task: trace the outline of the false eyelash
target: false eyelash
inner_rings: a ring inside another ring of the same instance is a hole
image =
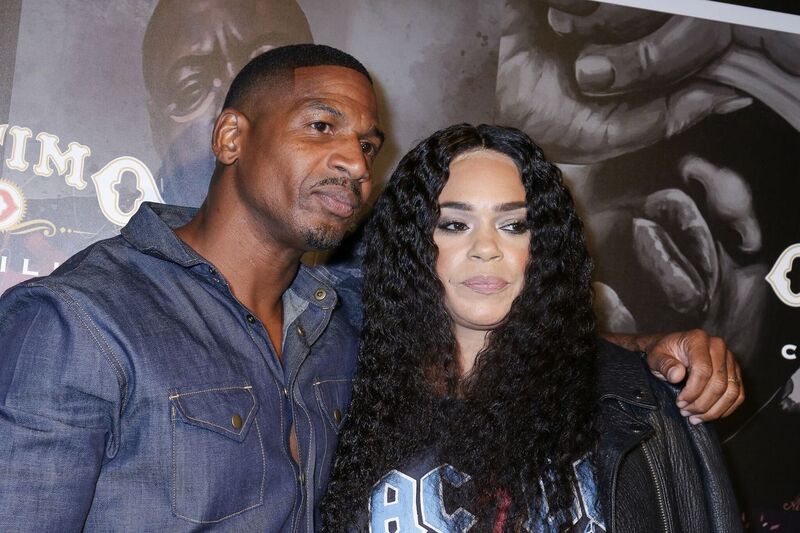
[[[513,225],[519,226],[519,229],[509,230],[514,234],[522,234],[530,229],[529,223],[526,221],[518,221],[516,222],[511,222],[503,226],[504,228]]]
[[[436,228],[443,231],[455,233],[461,231],[460,229],[453,229],[447,227],[454,224],[460,224],[466,228],[467,224],[458,220],[453,220],[448,219],[440,221],[436,224]]]

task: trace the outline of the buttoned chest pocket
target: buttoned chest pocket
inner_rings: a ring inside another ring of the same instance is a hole
[[[337,434],[343,425],[352,394],[352,380],[347,378],[337,378],[321,379],[319,378],[314,381],[314,390],[320,411],[321,411],[326,422]]]
[[[322,460],[317,464],[321,465],[317,470],[317,487],[321,492],[327,484],[333,457],[338,438],[338,434],[344,423],[352,392],[352,380],[348,378],[316,378],[313,383],[315,396],[325,430],[322,434],[322,448],[321,452]]]
[[[261,433],[256,416],[258,404],[250,386],[213,388],[170,394],[170,405],[172,428],[172,441],[171,504],[173,513],[178,517],[197,523],[215,523],[237,515],[262,504],[266,469],[266,462]]]

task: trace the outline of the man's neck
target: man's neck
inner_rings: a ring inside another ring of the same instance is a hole
[[[193,219],[186,225],[176,229],[174,233],[214,266],[226,280],[235,297],[263,323],[278,354],[281,352],[283,319],[282,295],[291,284],[298,270],[303,251],[292,249],[263,232],[253,228],[249,218],[233,213],[221,213],[210,208],[205,203]]]

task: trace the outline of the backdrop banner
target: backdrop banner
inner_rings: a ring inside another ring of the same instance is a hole
[[[596,267],[596,308],[603,329],[626,332],[702,328],[725,339],[744,367],[747,401],[734,416],[717,424],[748,531],[800,531],[800,373],[798,359],[800,311],[800,35],[716,21],[580,0],[443,0],[439,1],[321,0],[115,0],[5,0],[0,10],[0,291],[32,277],[48,274],[69,256],[94,241],[115,235],[145,200],[199,206],[215,163],[210,150],[210,128],[234,74],[254,55],[282,44],[312,41],[336,46],[357,56],[373,74],[388,141],[378,161],[378,175],[385,177],[413,143],[439,128],[456,122],[495,122],[524,129],[563,170],[583,214]],[[774,16],[798,12],[777,1]],[[738,1],[729,3],[764,8],[761,2]]]

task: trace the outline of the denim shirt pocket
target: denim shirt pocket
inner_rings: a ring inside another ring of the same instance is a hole
[[[172,432],[171,508],[176,516],[195,523],[216,523],[262,505],[266,468],[266,461],[259,424],[256,418],[258,403],[250,385],[175,391],[169,396]]]
[[[314,391],[318,405],[326,421],[337,435],[343,425],[345,420],[352,393],[352,379],[346,378],[317,378],[314,382]]]

